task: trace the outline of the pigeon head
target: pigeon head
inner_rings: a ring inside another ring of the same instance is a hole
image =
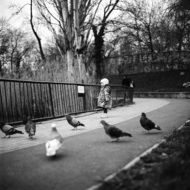
[[[146,117],[146,115],[143,111],[141,115],[142,117]]]
[[[58,131],[57,130],[56,125],[57,124],[53,123],[51,125],[51,135],[56,136],[58,135]]]
[[[52,131],[57,132],[56,124],[54,123],[51,124]]]
[[[72,117],[70,115],[66,115],[66,119],[68,120],[72,120]]]
[[[102,120],[99,122],[103,125],[108,125],[106,121]]]
[[[61,142],[63,141],[63,139],[61,135],[59,133],[56,127],[56,125],[57,124],[53,123],[51,125],[51,130],[50,134],[51,140],[56,139]]]

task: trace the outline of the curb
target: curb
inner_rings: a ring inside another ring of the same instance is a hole
[[[136,163],[140,161],[141,157],[143,157],[149,154],[150,153],[160,145],[165,142],[167,141],[164,139],[162,139],[161,142],[155,144],[151,147],[142,153],[127,164],[124,167],[120,169],[116,172],[106,177],[103,181],[104,182],[108,182],[114,178],[119,172],[128,170],[129,169],[135,165]],[[85,190],[98,190],[103,184],[104,183],[100,183],[98,184],[93,186]],[[186,125],[185,124],[181,125],[181,126],[176,129],[179,130],[180,130]]]

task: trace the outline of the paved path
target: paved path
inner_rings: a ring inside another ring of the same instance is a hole
[[[190,100],[174,100],[152,99],[135,99],[136,104],[130,106],[126,106],[113,109],[110,113],[110,117],[106,119],[109,123],[116,124],[120,128],[133,134],[133,138],[124,138],[118,143],[112,143],[108,137],[104,134],[104,131],[99,123],[100,119],[100,113],[80,117],[80,120],[87,125],[86,129],[74,131],[69,127],[65,120],[56,120],[59,131],[64,135],[65,139],[64,145],[56,159],[52,160],[45,157],[45,150],[44,143],[48,138],[51,122],[44,122],[38,125],[38,132],[36,140],[32,141],[28,140],[26,136],[18,135],[10,139],[0,139],[1,147],[0,162],[1,166],[0,179],[0,189],[7,190],[35,190],[44,189],[48,190],[52,189],[79,190],[85,189],[97,183],[98,180],[102,179],[121,168],[132,159],[154,144],[158,142],[173,129],[181,125],[190,115]],[[163,130],[162,132],[157,132],[145,133],[139,125],[139,116],[142,111],[147,112],[149,117],[160,124]]]
[[[51,123],[56,123],[58,131],[64,136],[62,137],[67,137],[77,135],[79,134],[88,132],[95,129],[102,128],[100,122],[102,113],[101,112],[93,113],[95,112],[91,113],[81,114],[77,116],[80,121],[86,124],[87,128],[79,128],[82,130],[79,130],[73,131],[72,128],[67,122],[64,118],[42,122],[37,124],[37,128],[36,139],[34,140],[29,140],[27,134],[21,135],[17,135],[13,136],[9,139],[10,138],[1,138],[5,136],[4,135],[0,130],[0,149],[0,154],[3,153],[34,146],[45,143],[48,140],[51,127]],[[166,100],[160,99],[135,99],[135,104],[127,106],[119,107],[112,109],[109,113],[109,119],[105,119],[113,124],[115,124],[124,121],[128,120],[141,114],[142,111],[147,112],[157,109],[170,103]],[[24,133],[24,126],[20,125],[18,130],[22,130]]]

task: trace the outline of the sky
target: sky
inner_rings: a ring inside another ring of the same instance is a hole
[[[31,28],[31,27],[27,18],[29,17],[29,6],[25,6],[23,10],[20,14],[13,17],[12,18],[12,13],[16,11],[16,8],[10,8],[10,5],[15,5],[19,7],[20,5],[20,7],[28,3],[30,3],[30,0],[0,0],[0,18],[3,18],[1,17],[8,19],[9,24],[15,28],[22,28],[23,31],[31,32],[31,36],[33,36],[33,34]],[[43,35],[40,35],[42,39],[42,43],[46,43],[47,39],[49,39],[50,35],[50,32],[45,29],[45,28],[38,32]]]
[[[21,17],[22,16],[18,16],[12,17],[12,13],[16,10],[15,8],[11,8],[10,5],[17,5],[19,6],[29,2],[29,0],[0,0],[0,18],[3,18],[1,17],[8,19],[9,23],[12,25],[16,27],[20,27],[23,21]],[[27,11],[27,9],[25,8],[26,10],[24,11]]]
[[[11,14],[8,8],[9,6],[9,4],[10,0],[0,0],[0,18],[4,17],[9,18]]]
[[[4,18],[8,19],[10,25],[17,28],[22,28],[22,29],[27,31],[31,31],[31,28],[29,24],[27,24],[28,22],[27,16],[29,16],[29,6],[25,6],[21,15],[12,17],[11,18],[11,14],[15,11],[15,7],[14,9],[12,8],[11,10],[10,5],[13,4],[19,6],[21,6],[25,4],[30,3],[30,0],[0,0],[0,18],[4,17]],[[42,40],[45,41],[48,39],[49,39],[50,33],[47,29],[43,28],[40,32],[42,34],[43,38]],[[146,0],[152,3],[152,1],[159,2],[157,1],[162,1],[160,0]],[[113,13],[112,16],[114,16]],[[25,20],[23,19],[24,17],[25,19]],[[104,0],[107,1],[109,0]],[[48,36],[45,36],[46,35]]]

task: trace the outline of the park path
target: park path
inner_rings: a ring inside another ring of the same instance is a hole
[[[64,120],[56,120],[57,125],[62,134],[63,127],[65,130],[63,134],[65,137],[64,145],[59,152],[58,156],[54,159],[48,159],[45,155],[45,150],[44,143],[48,136],[49,127],[52,121],[40,123],[39,130],[44,127],[45,124],[48,129],[42,134],[46,134],[46,138],[40,141],[39,144],[34,146],[30,140],[25,148],[20,148],[20,150],[12,151],[14,149],[11,149],[5,153],[0,154],[0,162],[1,166],[0,179],[0,187],[4,190],[32,190],[36,189],[57,190],[84,190],[96,184],[107,176],[115,172],[155,143],[160,142],[162,138],[170,133],[173,129],[178,127],[185,122],[190,115],[190,100],[182,100],[146,99],[135,99],[135,104],[128,106],[120,107],[113,109],[110,113],[110,117],[106,119],[109,123],[113,124],[122,129],[133,134],[133,138],[123,138],[117,143],[113,143],[105,134],[103,128],[99,125],[100,117],[99,119],[100,113],[93,114],[80,117],[81,121],[87,124],[86,128],[82,130],[74,131],[68,126]],[[161,132],[154,131],[147,133],[139,126],[139,116],[142,111],[147,112],[148,116],[159,124],[163,130]],[[15,137],[15,143],[18,139],[27,138],[28,137],[17,136],[19,137]],[[42,135],[39,131],[36,140],[37,142]]]
[[[37,127],[36,138],[35,140],[29,140],[27,134],[21,135],[17,135],[13,136],[9,139],[10,138],[0,138],[0,154],[3,153],[21,149],[45,143],[48,140],[51,127],[51,123],[56,123],[58,131],[64,136],[62,137],[67,137],[76,135],[90,131],[99,128],[103,128],[100,124],[100,122],[101,118],[99,117],[103,114],[100,112],[91,112],[89,113],[81,114],[77,116],[80,121],[86,125],[86,128],[80,128],[80,130],[78,130],[74,131],[64,118],[56,119],[37,123]],[[157,99],[135,99],[135,104],[123,106],[124,107],[118,107],[113,109],[109,112],[109,116],[106,120],[114,124],[124,121],[128,120],[141,114],[142,110],[144,112],[149,112],[153,110],[157,109],[169,103],[167,100]],[[18,127],[20,131],[21,129],[24,133],[24,126],[22,125]],[[1,137],[5,136],[4,135],[0,130],[0,137]]]

